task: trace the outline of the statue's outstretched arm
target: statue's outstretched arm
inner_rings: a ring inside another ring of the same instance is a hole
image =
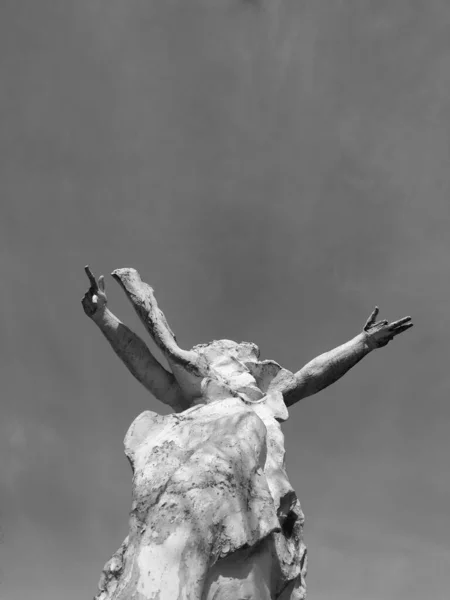
[[[91,285],[82,300],[83,307],[86,314],[95,322],[111,345],[116,354],[123,362],[136,379],[159,400],[177,410],[182,408],[182,402],[181,390],[173,375],[166,370],[151,353],[146,344],[108,309],[103,275],[97,281],[88,267],[84,268],[89,278]]]
[[[174,334],[170,328],[164,315],[157,303],[151,286],[144,282],[137,271],[131,268],[123,268],[113,271],[112,275],[122,287],[140,319],[155,343],[163,353],[188,405],[196,398],[202,395],[202,382],[209,372],[208,367],[195,351],[181,349],[178,345]]]
[[[346,343],[334,349],[319,356],[311,361],[295,374],[294,378],[289,387],[282,391],[285,401],[288,406],[306,397],[314,394],[327,387],[339,379],[371,351],[377,348],[383,347],[397,335],[412,327],[411,317],[405,317],[395,322],[389,324],[386,320],[376,322],[379,310],[377,306],[367,321],[362,332]]]
[[[158,306],[152,287],[143,281],[137,271],[131,268],[123,268],[112,271],[112,275],[122,287],[140,319],[155,343],[166,357],[170,363],[186,364],[188,366],[192,366],[197,362],[198,358],[195,352],[181,349],[177,343],[175,335],[170,328],[164,314]]]

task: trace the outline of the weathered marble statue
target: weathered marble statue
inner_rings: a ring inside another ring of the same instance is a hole
[[[133,500],[128,535],[120,548],[106,564],[99,585],[97,600],[297,600],[305,598],[306,550],[302,536],[304,518],[299,502],[286,474],[284,440],[280,424],[288,418],[288,407],[336,381],[373,349],[384,346],[397,335],[413,325],[409,316],[390,324],[386,321],[376,322],[378,307],[373,311],[360,334],[341,346],[316,358],[294,374],[271,360],[260,361],[256,344],[221,340],[182,351],[156,302],[152,288],[142,281],[137,271],[127,268],[114,271],[112,275],[121,285],[147,330],[166,358],[170,368],[169,372],[158,362],[141,339],[108,310],[103,276],[96,280],[86,266],[91,286],[82,301],[85,312],[98,326],[128,369],[155,397],[173,408],[174,414],[162,416],[148,410],[136,418],[125,437],[125,451],[133,470]]]

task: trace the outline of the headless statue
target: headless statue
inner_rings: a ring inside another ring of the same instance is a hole
[[[305,599],[306,549],[303,540],[303,512],[286,473],[284,439],[280,424],[288,418],[288,407],[334,383],[373,349],[386,346],[394,337],[412,327],[411,318],[405,317],[395,322],[377,321],[378,307],[372,312],[361,333],[346,343],[317,357],[294,374],[271,360],[259,361],[259,348],[252,343],[221,340],[196,346],[190,350],[181,349],[154,297],[152,288],[143,282],[135,269],[118,269],[111,274],[119,282],[151,337],[166,359],[170,370],[163,367],[140,338],[116,318],[108,308],[103,275],[97,280],[86,266],[91,286],[82,300],[84,311],[96,324],[129,370],[152,395],[173,409],[173,414],[162,416],[147,410],[136,418],[125,437],[125,451],[133,470],[133,500],[128,535],[119,549],[104,566],[96,600],[301,600]]]

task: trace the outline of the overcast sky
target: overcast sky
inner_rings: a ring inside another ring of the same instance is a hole
[[[444,0],[319,0],[65,0],[2,0],[0,4],[0,194],[1,328],[0,517],[2,530],[0,596],[6,600],[77,600],[93,597],[102,567],[127,534],[132,474],[121,444],[129,424],[143,410],[167,411],[130,376],[81,309],[80,300],[87,286],[83,265],[106,275],[110,309],[147,339],[110,272],[115,268],[133,266],[152,286],[182,346],[223,338],[257,342],[264,358],[273,358],[291,370],[357,334],[376,303],[388,320],[411,314],[416,327],[366,359],[333,387],[292,407],[285,429],[289,472],[306,516],[309,600],[447,600],[450,584],[449,369],[450,293],[450,4]]]

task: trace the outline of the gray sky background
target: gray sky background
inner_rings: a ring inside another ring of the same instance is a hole
[[[450,261],[450,4],[443,0],[362,0],[307,2],[300,0],[86,0],[68,1],[2,0],[0,7],[0,176],[1,346],[2,416],[0,424],[0,517],[2,528],[0,594],[5,600],[77,600],[93,596],[102,566],[126,536],[132,475],[123,452],[122,439],[132,420],[144,409],[166,411],[126,371],[82,311],[80,299],[88,285],[82,267],[88,262],[97,275],[125,266],[135,266],[152,286],[182,346],[224,337],[257,342],[264,355],[295,371],[316,355],[357,335],[376,302],[387,319],[412,314],[416,327],[384,349],[369,356],[339,383],[294,407],[285,429],[289,471],[306,515],[306,539],[309,549],[309,599],[314,600],[443,600],[448,598],[450,555],[449,401]],[[111,310],[146,337],[119,287],[106,278]]]

